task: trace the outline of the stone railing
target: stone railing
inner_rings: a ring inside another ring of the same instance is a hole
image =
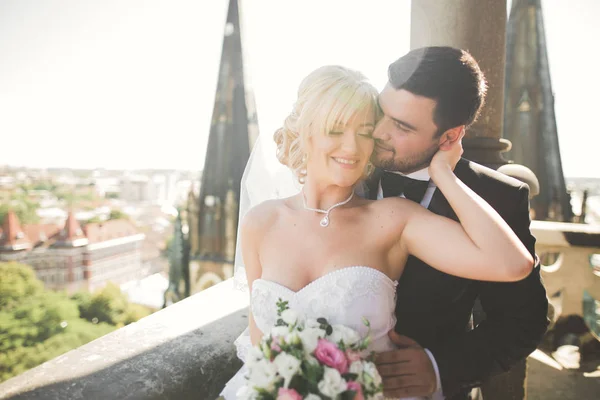
[[[532,232],[537,239],[536,250],[541,259],[551,258],[555,261],[548,265],[542,265],[542,275],[548,295],[555,309],[554,321],[561,315],[578,315],[583,317],[588,327],[596,337],[600,337],[600,225],[592,225],[537,221],[532,222]]]
[[[230,279],[132,324],[45,363],[0,385],[0,399],[70,399],[215,399],[225,383],[240,366],[232,343],[246,326],[247,294],[233,288],[233,283]],[[557,312],[564,314],[584,314],[590,328],[598,327],[599,302],[588,298],[600,299],[600,275],[590,264],[590,256],[600,253],[600,227],[596,226],[534,221],[531,229],[538,240],[538,253],[559,253],[557,262],[544,268],[544,279],[550,295],[558,292]]]
[[[215,399],[225,383],[241,365],[236,357],[233,342],[247,325],[248,294],[233,288],[233,283],[230,279],[123,328],[58,357],[20,375],[0,384],[0,399],[27,399],[62,400],[171,399]]]

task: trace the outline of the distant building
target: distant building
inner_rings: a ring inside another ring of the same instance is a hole
[[[177,195],[176,186],[178,177],[176,173],[157,173],[149,176],[143,175],[127,175],[120,180],[120,194],[119,198],[123,200],[135,203],[173,204]]]
[[[70,292],[81,290],[93,291],[104,286],[109,282],[120,284],[142,277],[142,245],[146,235],[138,233],[132,223],[126,220],[112,220],[101,223],[91,223],[81,226],[70,212],[63,226],[51,224],[34,224],[21,226],[14,212],[9,212],[6,216],[0,234],[0,261],[16,261],[32,266],[37,276],[49,289],[64,289]]]

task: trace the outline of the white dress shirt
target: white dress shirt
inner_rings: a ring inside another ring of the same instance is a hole
[[[430,178],[428,167],[425,168],[406,175],[396,171],[385,171],[387,172],[396,173],[396,174],[405,176],[412,179],[423,181],[429,181],[429,185],[425,192],[423,199],[420,203],[423,207],[428,208],[431,202],[431,200],[436,189],[436,186]],[[443,394],[440,374],[438,366],[432,353],[427,349],[424,350],[430,359],[432,363],[436,376],[437,385],[436,390],[429,399],[434,400],[444,400],[445,398]],[[383,199],[383,191],[380,180],[378,187],[377,199]],[[400,197],[404,197],[403,193]]]

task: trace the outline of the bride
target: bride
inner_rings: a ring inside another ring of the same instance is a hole
[[[256,344],[275,323],[277,298],[287,299],[290,307],[313,318],[324,317],[332,323],[346,325],[364,334],[363,316],[371,321],[372,350],[378,352],[394,349],[387,333],[396,324],[394,315],[396,286],[410,254],[445,273],[479,281],[516,281],[527,277],[533,266],[533,258],[509,227],[493,209],[454,175],[453,170],[462,153],[461,139],[443,144],[433,158],[429,168],[430,176],[449,202],[459,219],[459,223],[432,213],[418,204],[402,198],[389,198],[373,201],[354,195],[356,185],[367,176],[372,167],[369,161],[374,147],[373,131],[380,115],[377,103],[377,90],[358,72],[337,66],[325,66],[311,73],[301,83],[294,109],[274,136],[279,161],[291,169],[302,184],[300,192],[290,197],[265,201],[254,207],[243,218],[240,229],[241,250],[251,298],[248,330],[238,340],[238,353],[242,358],[249,343]],[[245,379],[243,368],[226,386],[221,395],[232,400]]]

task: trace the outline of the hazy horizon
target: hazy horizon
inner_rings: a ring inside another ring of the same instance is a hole
[[[206,4],[192,0],[160,1],[83,0],[67,5],[56,0],[5,0],[0,5],[0,101],[3,147],[15,150],[3,154],[0,164],[40,168],[105,169],[173,169],[197,171],[202,170],[210,125],[228,0],[216,0]],[[303,1],[245,0],[241,2],[247,72],[254,88],[261,134],[271,135],[291,108],[299,81],[311,70],[325,64],[340,64],[363,71],[379,89],[385,85],[387,64],[409,50],[410,1],[373,0],[366,8],[356,2],[307,0]],[[600,15],[600,3],[592,0],[573,0],[567,3],[554,0],[544,0],[543,4],[555,106],[564,173],[568,177],[599,177],[600,173],[588,168],[600,149],[600,135],[591,133],[588,120],[595,112],[595,93],[600,91],[600,82],[594,79],[598,56],[593,50],[600,31],[594,15]]]

